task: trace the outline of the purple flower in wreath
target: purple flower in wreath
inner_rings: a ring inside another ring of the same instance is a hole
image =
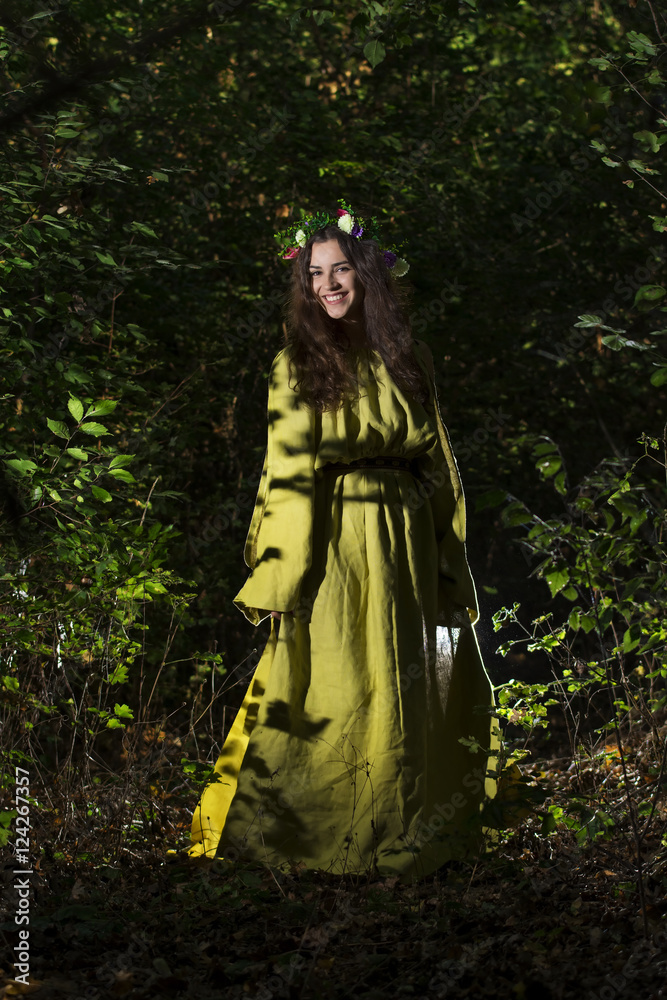
[[[359,223],[355,221],[350,236],[358,238],[363,234],[363,227]]]
[[[386,250],[383,254],[385,262],[389,268],[392,268],[396,265],[397,255],[391,251]]]

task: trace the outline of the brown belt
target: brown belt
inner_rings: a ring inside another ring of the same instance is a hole
[[[384,456],[357,459],[347,463],[330,462],[320,467],[318,471],[325,472],[334,472],[338,474],[343,474],[360,469],[385,469],[391,471],[402,471],[410,473],[416,478],[420,479],[417,461],[398,457]]]

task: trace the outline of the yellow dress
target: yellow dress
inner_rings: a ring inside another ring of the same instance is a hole
[[[338,873],[374,871],[408,877],[426,875],[452,857],[462,857],[478,848],[480,807],[495,792],[494,759],[484,751],[495,746],[492,688],[482,662],[472,625],[478,616],[475,591],[465,553],[465,506],[458,471],[438,408],[430,350],[417,340],[414,351],[428,378],[431,400],[424,406],[400,390],[375,352],[354,352],[360,390],[337,411],[316,414],[290,386],[287,350],[279,352],[270,370],[268,447],[244,556],[252,572],[233,602],[255,626],[273,610],[284,612],[278,626],[272,617],[270,635],[245,697],[193,817],[190,854],[305,866]],[[380,455],[416,460],[419,478],[404,470],[358,469],[342,474],[321,469],[328,462],[345,463]],[[473,738],[483,749],[473,753],[458,738]]]

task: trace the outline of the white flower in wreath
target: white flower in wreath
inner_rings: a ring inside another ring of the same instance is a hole
[[[296,242],[301,248],[305,247],[307,241],[307,237],[304,231],[301,229],[296,232],[295,237]]]
[[[338,218],[338,227],[342,229],[346,234],[351,234],[354,226],[354,218],[350,213],[343,215]]]

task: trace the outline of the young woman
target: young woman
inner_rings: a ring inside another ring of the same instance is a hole
[[[345,205],[335,215],[319,214],[281,234],[293,270],[287,343],[271,365],[268,404],[268,447],[244,556],[252,573],[233,602],[254,625],[271,615],[271,635],[193,819],[191,853],[355,873],[364,871],[419,876],[479,848],[480,807],[496,788],[486,751],[495,746],[491,714],[493,697],[472,626],[479,613],[465,550],[465,506],[457,468],[437,404],[432,357],[425,343],[413,342],[394,282],[408,267],[395,251],[380,249],[374,219],[369,226]],[[461,738],[484,749],[473,754]]]

